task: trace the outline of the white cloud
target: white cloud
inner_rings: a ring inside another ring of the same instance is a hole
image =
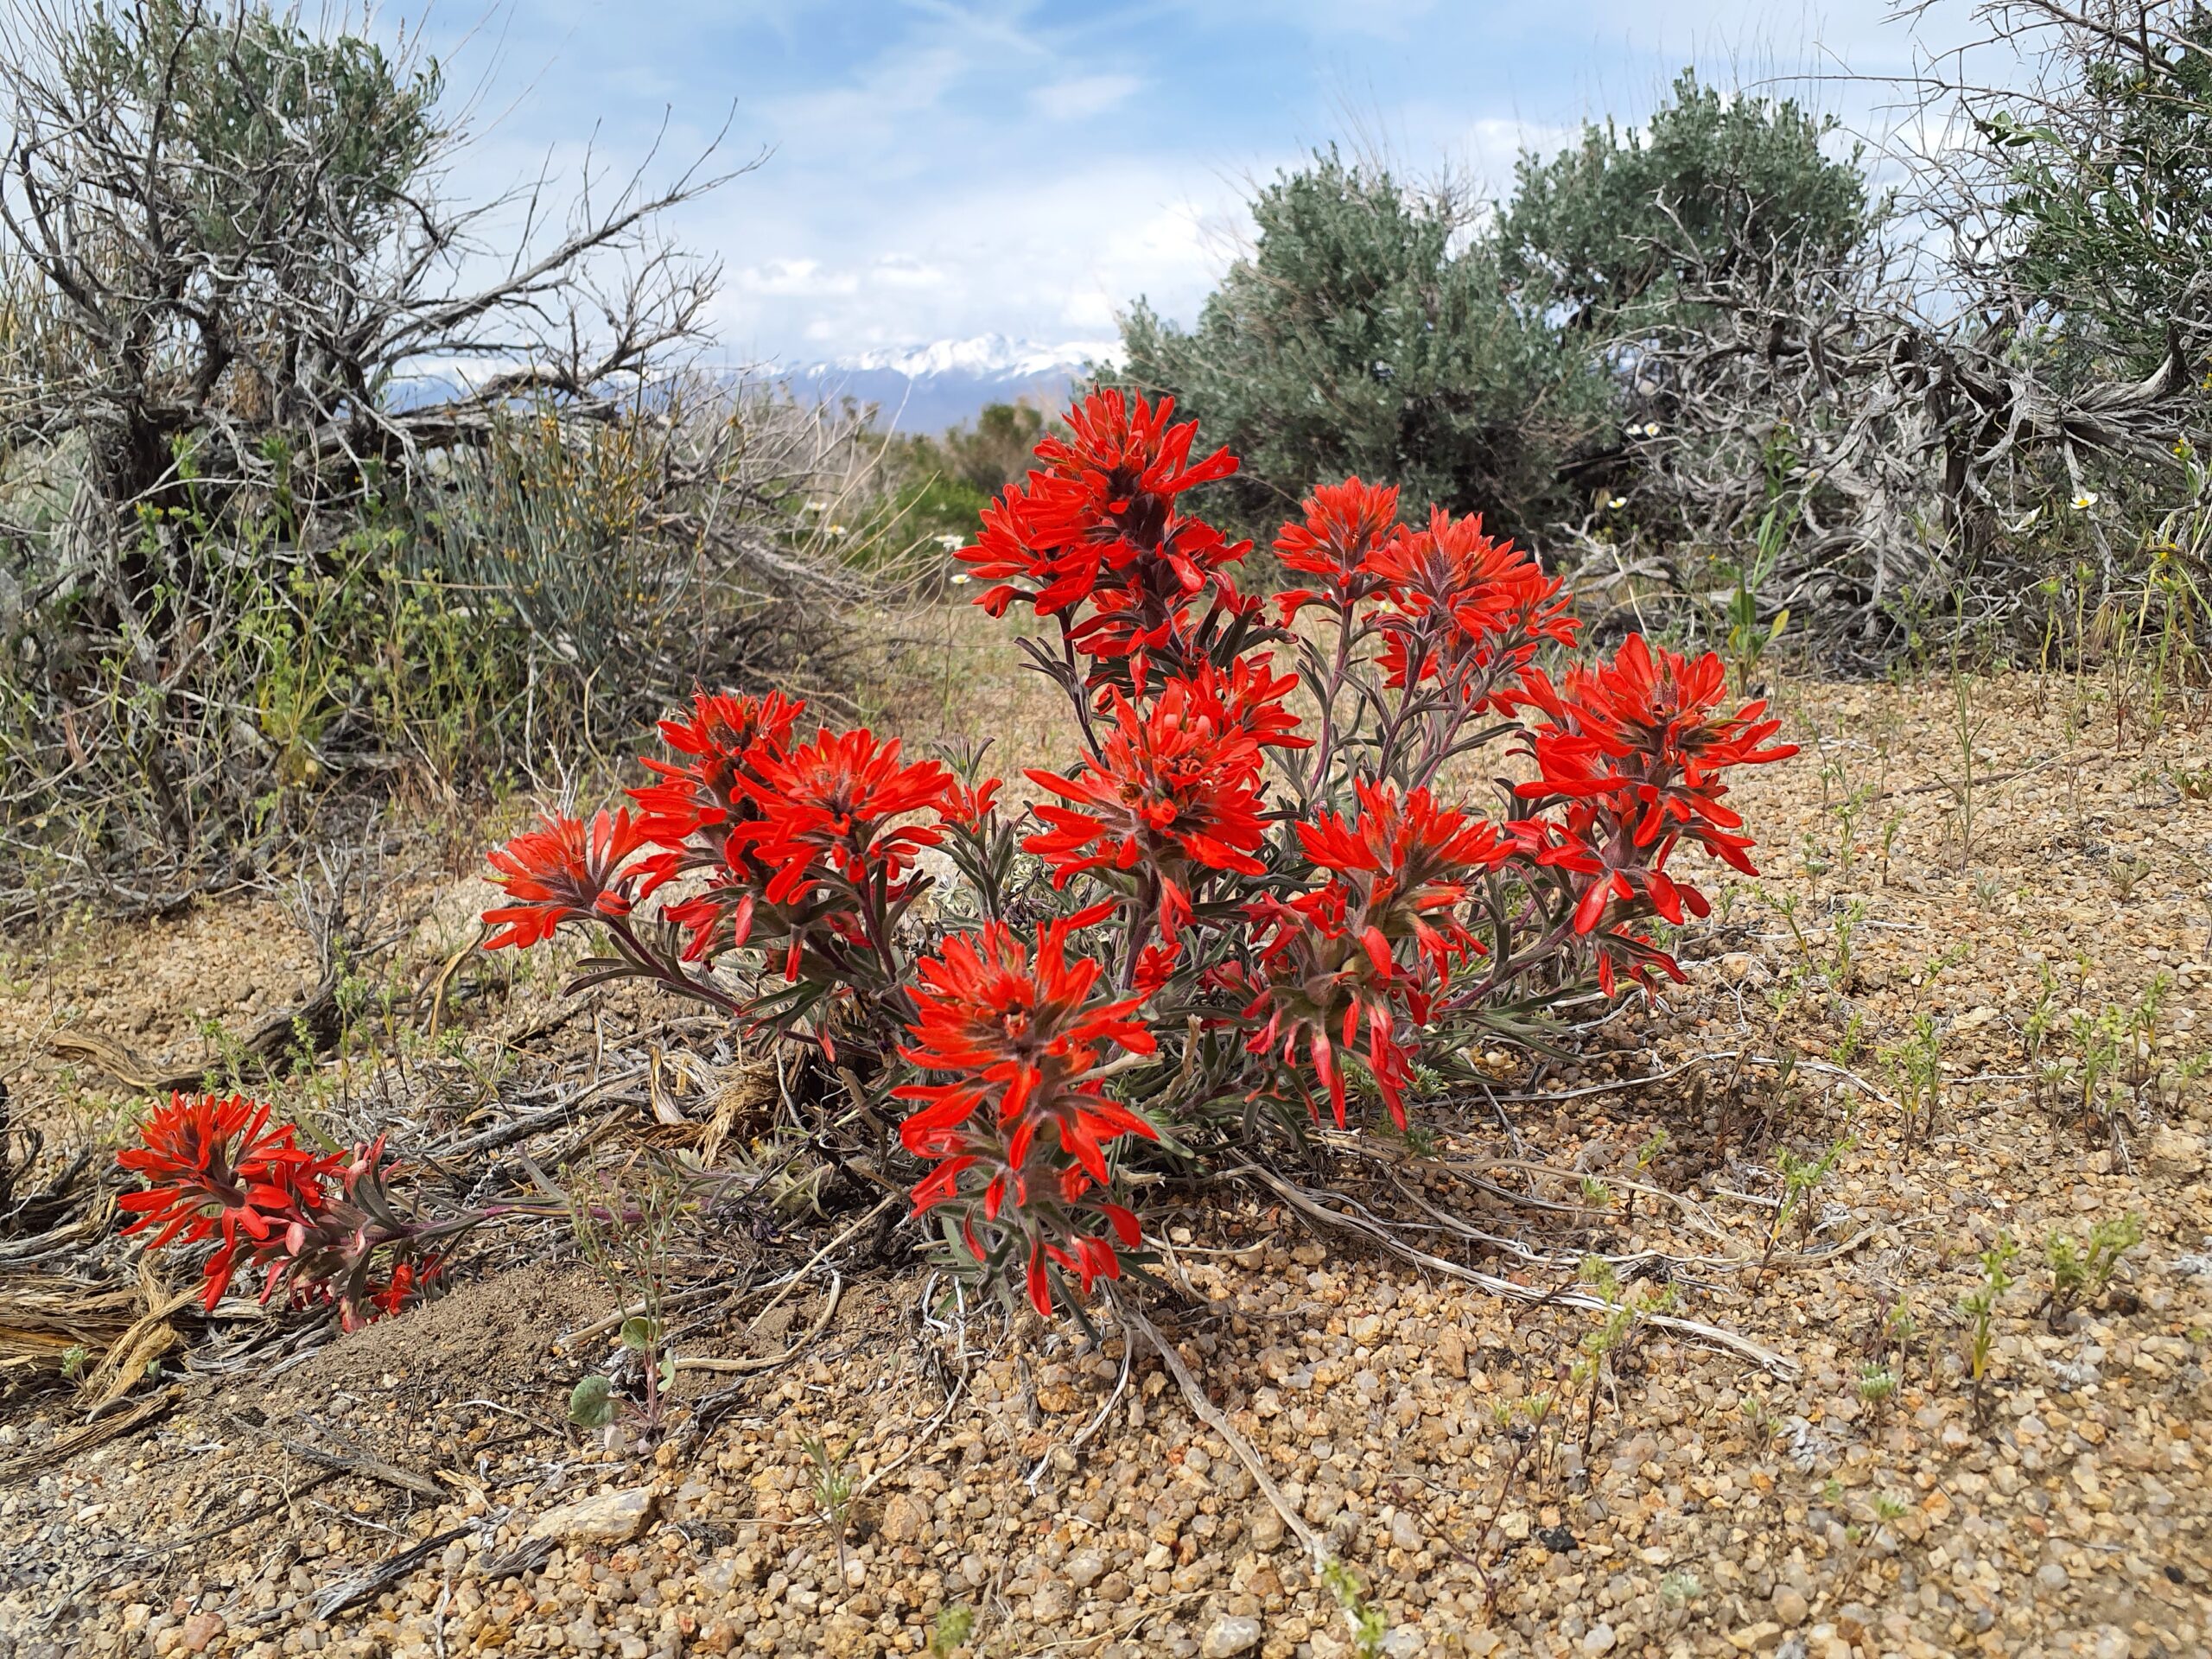
[[[1037,115],[1056,121],[1077,121],[1101,115],[1134,95],[1143,84],[1133,74],[1098,73],[1063,79],[1036,87],[1028,95],[1029,106]]]

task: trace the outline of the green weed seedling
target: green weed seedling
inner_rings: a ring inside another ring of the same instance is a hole
[[[1942,1097],[1941,1032],[1934,1015],[1923,1013],[1916,1018],[1911,1036],[1882,1052],[1897,1084],[1904,1142],[1910,1151],[1932,1135]]]
[[[1978,1422],[1985,1419],[1985,1384],[1993,1344],[1994,1318],[2004,1292],[2015,1282],[2010,1269],[2018,1248],[2009,1233],[2001,1233],[1994,1244],[1980,1255],[1980,1281],[1960,1302],[1961,1312],[1968,1322],[1967,1354],[1974,1414]]]
[[[1352,1570],[1340,1560],[1332,1557],[1322,1567],[1321,1576],[1345,1618],[1355,1650],[1362,1659],[1379,1659],[1389,1632],[1389,1620],[1382,1612],[1368,1603],[1364,1591]]]
[[[2051,1329],[2059,1330],[2069,1313],[2103,1295],[2123,1256],[2143,1240],[2143,1225],[2139,1217],[2129,1215],[2113,1220],[2101,1220],[2093,1225],[2086,1241],[2078,1241],[2068,1233],[2053,1233],[2045,1243],[2045,1257],[2052,1280],[2044,1305]]]
[[[977,1618],[976,1608],[963,1603],[948,1603],[940,1608],[934,1621],[930,1640],[930,1650],[934,1659],[947,1659],[968,1643],[975,1630]]]
[[[1753,1282],[1753,1293],[1762,1285],[1780,1239],[1793,1220],[1802,1232],[1808,1227],[1808,1204],[1853,1142],[1848,1135],[1834,1141],[1817,1160],[1802,1160],[1785,1147],[1778,1151],[1776,1163],[1783,1185],[1781,1198],[1770,1221],[1758,1269]]]

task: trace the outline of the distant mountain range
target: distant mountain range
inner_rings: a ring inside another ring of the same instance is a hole
[[[1118,362],[1119,341],[1077,341],[1046,346],[994,334],[965,340],[943,340],[912,347],[876,350],[774,373],[800,397],[834,401],[847,397],[878,406],[881,423],[906,434],[933,434],[973,421],[988,404],[1028,401],[1054,410],[1065,403],[1071,387],[1085,376],[1089,365]]]

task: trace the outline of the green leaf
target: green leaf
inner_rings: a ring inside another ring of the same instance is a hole
[[[568,1406],[568,1414],[570,1421],[578,1427],[589,1429],[604,1427],[614,1421],[618,1409],[608,1379],[605,1376],[594,1373],[581,1379],[571,1392]]]
[[[660,1334],[660,1328],[658,1321],[644,1316],[633,1316],[625,1319],[620,1328],[620,1340],[624,1347],[633,1351],[642,1352],[657,1343]]]

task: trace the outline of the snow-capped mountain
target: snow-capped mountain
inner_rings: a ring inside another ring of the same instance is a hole
[[[793,368],[782,376],[801,397],[854,400],[878,406],[881,422],[906,433],[936,433],[974,419],[988,404],[1027,400],[1055,409],[1091,365],[1108,365],[1119,359],[1119,341],[1075,341],[1046,346],[992,334],[968,340],[944,340],[908,347],[882,348]]]

